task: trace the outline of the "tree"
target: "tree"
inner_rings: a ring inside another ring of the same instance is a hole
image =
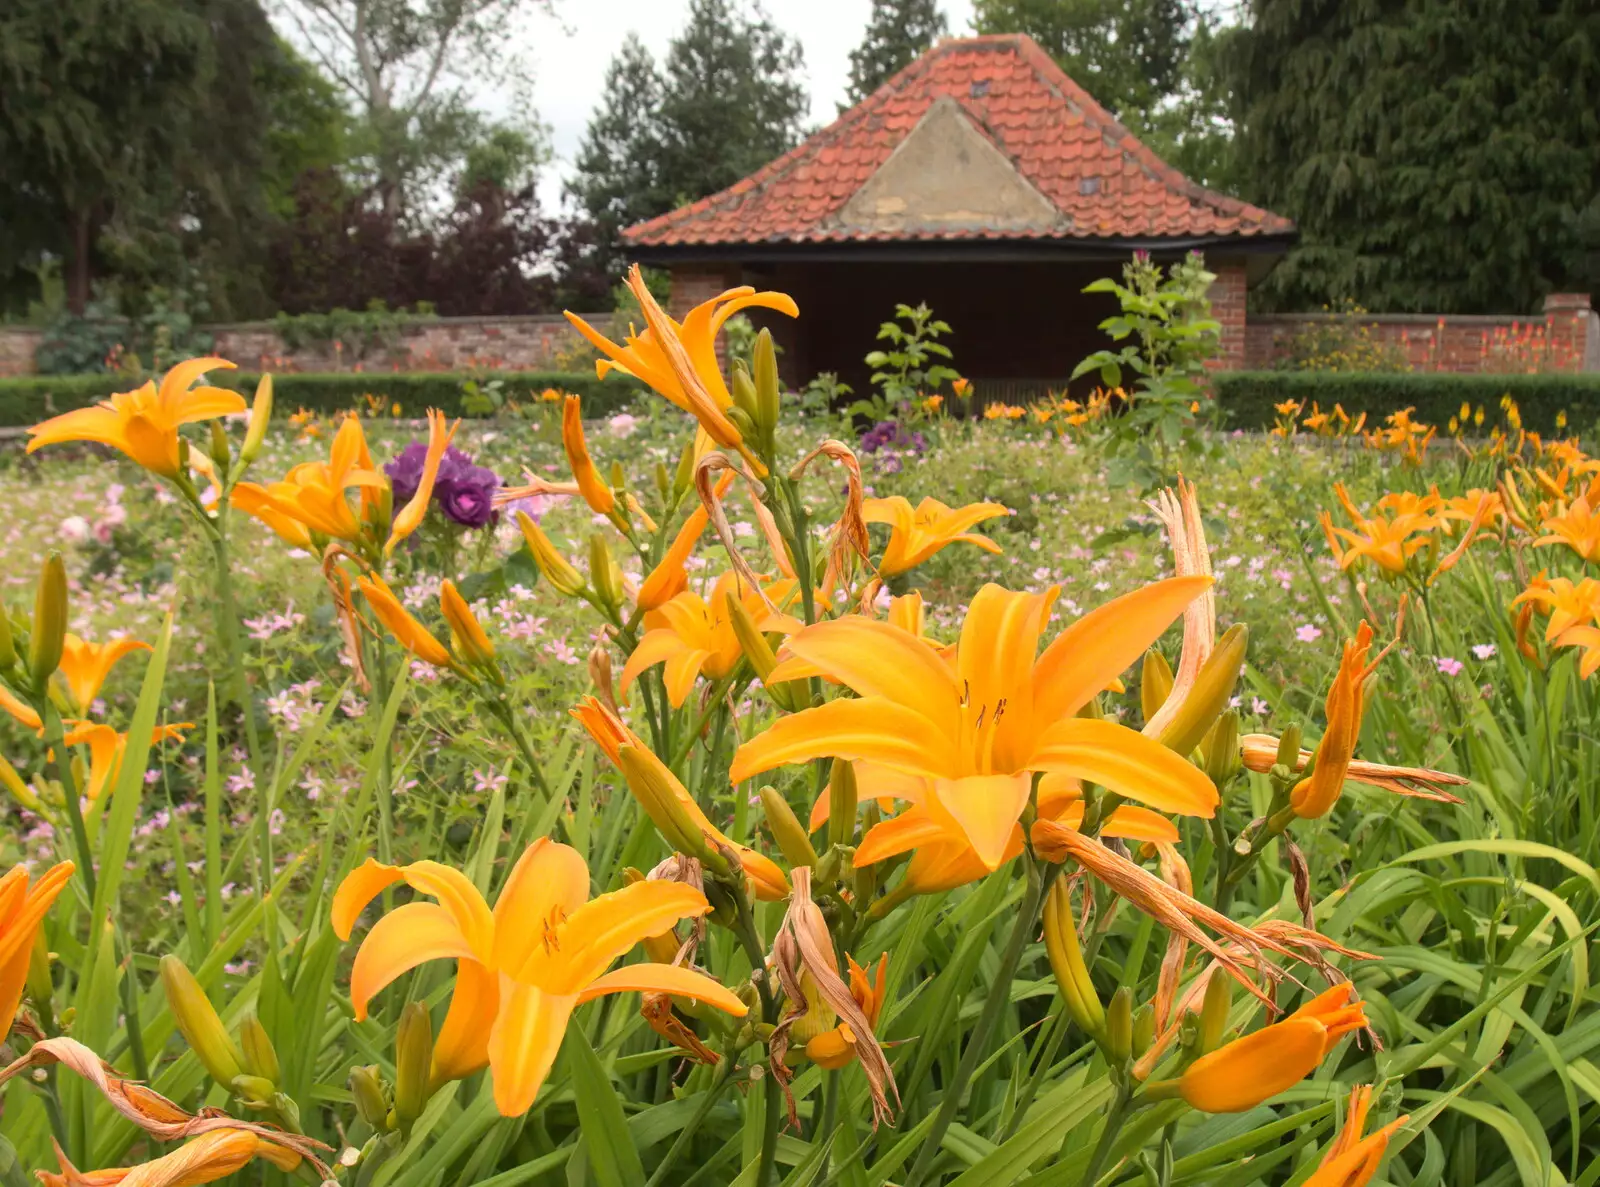
[[[1139,126],[1180,88],[1195,14],[1193,0],[974,0],[974,25],[979,33],[1025,33],[1039,43],[1074,80],[1123,121]]]
[[[934,0],[873,0],[872,11],[862,42],[851,52],[847,105],[860,102],[895,74],[927,50],[948,28],[945,17]]]
[[[656,120],[661,192],[680,204],[719,191],[783,154],[800,141],[809,103],[800,75],[804,57],[799,43],[774,26],[757,4],[746,9],[734,0],[691,0],[688,22],[682,33],[672,42],[663,65],[661,98]]]
[[[1241,172],[1254,183],[1252,198],[1297,221],[1302,240],[1271,276],[1261,295],[1276,307],[1312,307],[1348,298],[1373,309],[1451,312],[1533,310],[1551,288],[1594,282],[1583,248],[1591,245],[1600,172],[1600,15],[1589,0],[1413,0],[1405,5],[1314,0],[1252,0],[1252,26],[1239,39],[1232,58],[1239,105]]]
[[[368,173],[392,222],[421,211],[431,187],[456,166],[466,146],[484,138],[483,122],[466,101],[465,80],[470,77],[476,85],[504,80],[509,35],[524,7],[550,12],[552,0],[280,0],[281,10],[314,62],[348,95],[360,117],[359,146],[368,163]]]
[[[578,253],[589,265],[613,273],[621,259],[620,232],[628,226],[727,187],[797,144],[809,103],[799,76],[803,60],[799,45],[771,24],[757,5],[747,9],[730,0],[691,0],[689,19],[659,68],[639,39],[630,35],[607,68],[605,97],[590,119],[566,194],[594,228],[595,242]]]

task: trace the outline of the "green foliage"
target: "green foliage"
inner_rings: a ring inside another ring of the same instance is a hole
[[[1394,372],[1411,370],[1405,350],[1397,344],[1386,342],[1375,336],[1373,326],[1361,319],[1368,311],[1347,298],[1326,317],[1301,323],[1296,328],[1286,353],[1276,366],[1286,370],[1369,372]]]
[[[64,310],[45,327],[35,354],[35,365],[42,375],[78,375],[91,372],[136,373],[144,369],[163,370],[179,360],[209,353],[213,337],[197,327],[191,311],[180,304],[170,304],[167,292],[157,289],[147,295],[145,312],[136,317],[119,316],[104,304],[92,302],[83,317]]]
[[[1317,402],[1324,411],[1339,403],[1352,417],[1366,411],[1370,427],[1394,410],[1414,407],[1416,420],[1443,426],[1465,403],[1493,410],[1507,393],[1517,402],[1525,427],[1545,434],[1554,430],[1557,414],[1566,411],[1574,428],[1588,430],[1600,405],[1600,375],[1551,373],[1495,375],[1422,372],[1374,373],[1289,371],[1218,372],[1210,376],[1219,409],[1232,427],[1261,430],[1274,424],[1273,405],[1286,400]]]
[[[856,402],[847,409],[851,414],[865,416],[875,423],[899,416],[921,396],[932,394],[944,383],[960,378],[959,372],[947,364],[952,358],[951,349],[936,340],[951,331],[949,324],[934,317],[930,307],[924,303],[913,307],[903,304],[896,305],[895,320],[882,323],[876,338],[890,344],[888,349],[873,350],[864,357],[865,364],[872,369],[871,381],[875,389],[868,398]]]
[[[1272,308],[1307,308],[1349,297],[1373,309],[1439,312],[1484,312],[1534,308],[1551,287],[1588,289],[1596,278],[1592,253],[1600,220],[1595,181],[1600,174],[1600,23],[1586,0],[1530,0],[1511,4],[1469,5],[1443,0],[1394,5],[1318,0],[1252,0],[1250,28],[1238,38],[1233,65],[1239,103],[1241,176],[1250,180],[1248,197],[1296,220],[1302,239],[1257,293]]]
[[[846,102],[841,108],[859,102],[924,52],[949,30],[945,15],[934,0],[873,0],[872,9],[862,41],[850,54],[850,68]]]
[[[420,417],[427,408],[437,408],[452,416],[474,415],[467,410],[463,375],[451,372],[343,372],[339,373],[290,373],[273,376],[276,406],[286,414],[300,408],[323,414],[365,408],[368,393],[400,404],[404,416]],[[54,414],[101,401],[116,391],[128,390],[140,380],[102,374],[49,376],[0,379],[0,426],[27,426]],[[605,416],[629,406],[643,391],[638,385],[619,377],[601,381],[590,372],[478,372],[469,377],[481,386],[500,381],[507,396],[525,403],[549,387],[582,395],[586,415]],[[214,385],[252,394],[259,376],[239,371],[211,373],[209,379]]]
[[[1216,276],[1205,270],[1203,257],[1195,251],[1165,271],[1142,251],[1123,269],[1124,284],[1105,277],[1092,283],[1083,291],[1111,293],[1118,301],[1122,311],[1099,324],[1115,342],[1126,343],[1119,350],[1100,349],[1077,364],[1072,378],[1096,371],[1106,388],[1123,389],[1128,402],[1126,412],[1107,420],[1114,440],[1110,471],[1112,482],[1133,482],[1145,491],[1173,478],[1173,452],[1188,442],[1198,418],[1194,405],[1203,398],[1206,362],[1220,350],[1220,324],[1213,318],[1207,293]]]
[[[274,319],[274,329],[291,353],[309,345],[326,348],[337,342],[342,346],[345,358],[354,363],[375,355],[392,351],[406,327],[435,317],[432,310],[424,306],[414,311],[388,309],[382,301],[376,300],[363,310],[335,309],[327,313],[279,314]]]
[[[802,80],[803,60],[800,44],[772,23],[758,8],[747,8],[741,0],[692,0],[685,26],[673,41],[659,67],[641,42],[630,34],[607,68],[604,99],[591,118],[576,160],[576,174],[567,192],[602,232],[603,250],[615,257],[617,234],[625,227],[727,187],[797,144],[809,106]]]

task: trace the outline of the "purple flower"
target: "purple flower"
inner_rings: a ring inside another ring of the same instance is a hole
[[[445,451],[435,481],[432,500],[446,516],[456,523],[469,528],[481,527],[496,519],[493,498],[501,483],[499,476],[487,468],[476,466],[468,454],[452,446]],[[390,479],[395,503],[402,506],[414,496],[420,484],[426,458],[426,443],[413,441],[383,468]]]
[[[395,504],[401,506],[408,502],[415,494],[420,484],[428,448],[424,442],[413,441],[398,455],[384,466],[384,472],[390,478]],[[453,448],[446,452],[457,452]]]
[[[885,420],[874,425],[861,435],[859,442],[860,452],[875,453],[884,447],[921,454],[926,450],[926,440],[920,432],[909,431],[897,420]]]

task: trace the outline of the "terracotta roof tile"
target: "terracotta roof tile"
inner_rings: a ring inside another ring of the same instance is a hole
[[[625,230],[625,240],[638,246],[824,242],[863,239],[1035,238],[1039,239],[1243,237],[1292,233],[1294,224],[1279,215],[1199,186],[1159,159],[1064,73],[1034,41],[1020,34],[944,40],[838,119],[787,154],[724,191]],[[836,215],[942,96],[949,96],[1027,181],[1067,216],[1057,228],[1016,232],[959,228],[889,234],[840,225]]]

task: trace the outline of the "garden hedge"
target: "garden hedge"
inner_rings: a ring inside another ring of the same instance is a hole
[[[599,381],[592,372],[517,371],[467,374],[458,372],[387,373],[287,373],[274,375],[275,407],[281,415],[303,408],[323,414],[355,408],[367,393],[378,393],[401,404],[404,415],[420,416],[426,408],[436,407],[453,416],[462,415],[462,383],[471,377],[482,384],[494,379],[504,379],[507,393],[521,397],[552,387],[582,395],[586,416],[607,416],[629,405],[642,389],[621,375]],[[28,426],[50,415],[89,405],[129,386],[128,379],[110,374],[0,378],[0,427]],[[252,394],[259,378],[255,373],[214,372],[207,378],[218,385]]]
[[[1219,402],[1233,427],[1256,430],[1274,424],[1274,405],[1287,399],[1317,403],[1326,411],[1337,403],[1353,416],[1365,411],[1375,423],[1399,408],[1414,407],[1418,420],[1443,426],[1466,403],[1485,407],[1490,423],[1496,422],[1500,398],[1508,392],[1517,401],[1525,427],[1542,432],[1553,430],[1557,413],[1565,411],[1574,430],[1589,430],[1600,417],[1600,374],[1462,374],[1427,372],[1373,373],[1288,371],[1237,371],[1216,373],[1212,378]]]

